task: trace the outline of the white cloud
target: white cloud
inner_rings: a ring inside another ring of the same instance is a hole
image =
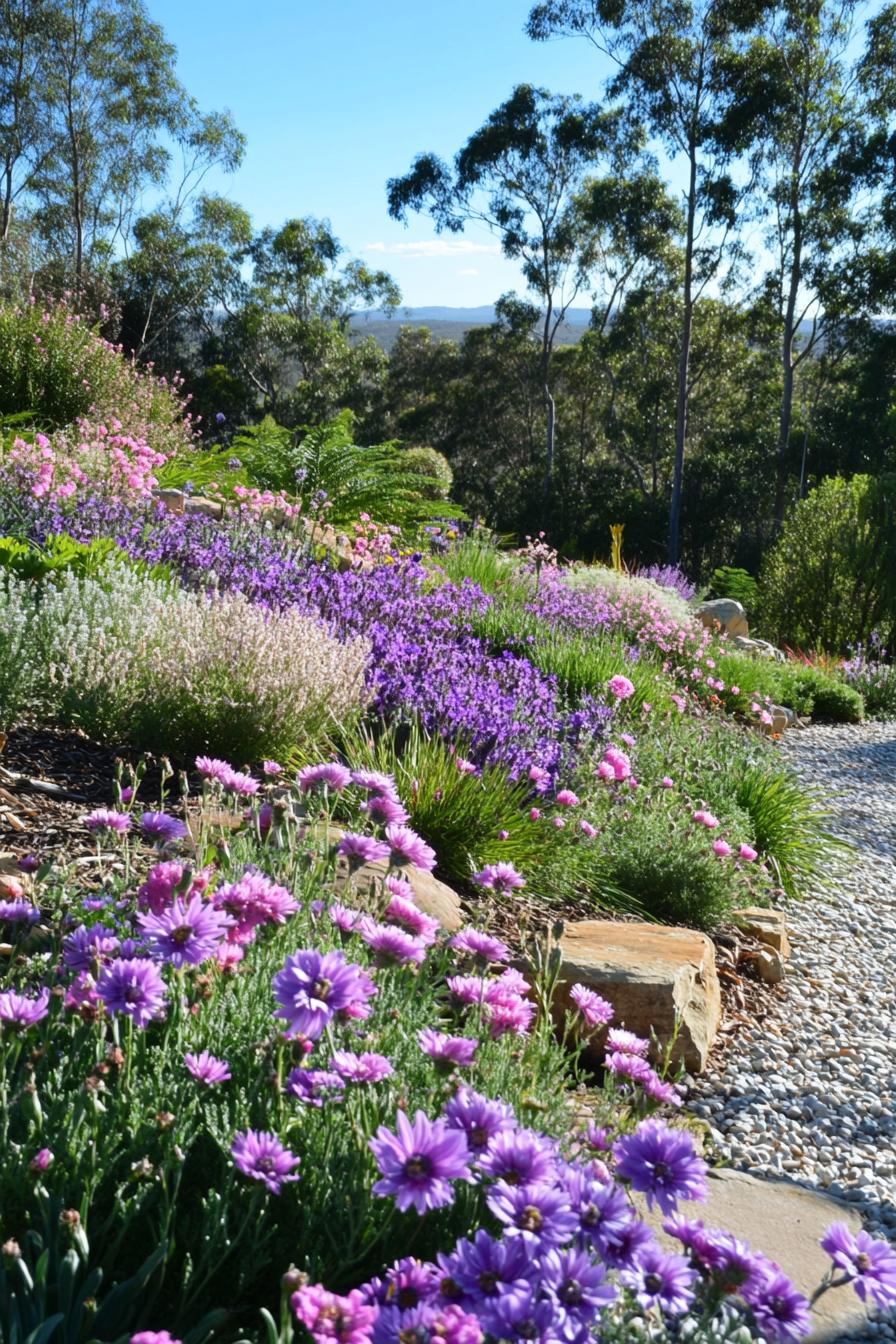
[[[459,268],[456,273],[459,276],[478,276],[480,273],[479,269],[474,267],[470,267],[466,268]]]
[[[383,242],[377,242],[366,245],[363,251],[395,255],[418,259],[446,257],[463,257],[475,255],[499,255],[500,245],[479,243],[463,239],[452,240],[441,238],[412,242],[387,244]]]

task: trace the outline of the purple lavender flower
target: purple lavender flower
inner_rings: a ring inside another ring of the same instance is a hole
[[[131,826],[131,817],[128,813],[106,808],[97,808],[83,818],[84,825],[92,834],[97,835],[105,833],[122,835],[127,833]]]
[[[497,1134],[516,1128],[516,1120],[512,1107],[506,1103],[485,1097],[469,1088],[460,1087],[444,1107],[444,1115],[449,1125],[464,1132],[470,1151],[477,1156],[483,1153]]]
[[[779,1341],[783,1344],[798,1340],[810,1332],[811,1322],[809,1302],[794,1286],[787,1276],[773,1263],[766,1261],[761,1264],[764,1271],[758,1277],[758,1282],[745,1285],[741,1294],[749,1307],[763,1339]]]
[[[376,992],[375,987],[360,965],[348,962],[341,952],[322,953],[315,949],[304,949],[287,958],[283,968],[273,977],[273,990],[278,1003],[276,1014],[286,1020],[286,1032],[317,1040],[332,1017],[359,1019],[366,1018],[370,1014],[369,1000]]]
[[[514,867],[512,863],[504,862],[499,862],[484,867],[479,873],[475,874],[473,879],[479,886],[492,891],[499,895],[508,896],[513,890],[526,886],[525,879]]]
[[[694,1297],[693,1286],[698,1276],[683,1256],[662,1251],[657,1244],[643,1246],[637,1253],[631,1266],[620,1271],[620,1282],[634,1294],[636,1299],[644,1309],[656,1308],[670,1316],[682,1315],[687,1311]]]
[[[409,865],[424,871],[431,871],[436,865],[435,852],[424,840],[411,829],[403,825],[391,824],[386,827],[385,834],[390,850],[390,862],[392,866],[399,867]]]
[[[188,833],[188,828],[184,822],[163,812],[149,811],[142,814],[140,821],[140,827],[144,838],[162,846],[185,837]]]
[[[881,1312],[896,1306],[896,1250],[886,1242],[873,1239],[864,1229],[853,1234],[845,1223],[839,1222],[829,1226],[819,1244],[833,1262],[849,1279],[858,1297],[864,1302],[871,1301]]]
[[[449,946],[455,950],[469,955],[479,960],[482,964],[506,962],[510,956],[510,950],[503,941],[472,928],[462,929],[449,940]]]
[[[100,965],[110,962],[119,951],[120,941],[112,929],[104,925],[100,924],[89,927],[81,925],[63,939],[62,950],[62,960],[64,965],[75,972],[88,971],[97,974]]]
[[[705,1164],[695,1153],[691,1136],[683,1131],[673,1131],[659,1121],[647,1120],[640,1123],[634,1133],[617,1140],[613,1149],[618,1177],[630,1183],[633,1189],[645,1194],[650,1208],[656,1202],[664,1213],[671,1213],[679,1199],[701,1200],[706,1198]]]
[[[40,860],[33,854],[23,855],[18,861],[17,865],[20,871],[27,874],[32,874],[37,871],[40,866]]]
[[[143,914],[137,916],[137,924],[147,940],[150,952],[158,958],[170,962],[173,966],[198,965],[213,957],[234,921],[225,912],[196,895],[185,901],[180,897],[176,898],[170,907],[160,914]]]
[[[102,969],[97,982],[96,991],[109,1013],[127,1015],[139,1029],[145,1028],[152,1019],[163,1015],[165,1000],[165,985],[157,965],[148,959],[140,958],[127,958],[115,961]]]
[[[374,837],[355,833],[346,833],[338,843],[337,852],[345,858],[351,871],[356,871],[365,865],[389,859],[390,850],[388,845]]]
[[[338,1072],[297,1067],[291,1071],[285,1082],[285,1090],[292,1096],[301,1102],[319,1109],[323,1107],[325,1102],[341,1100],[345,1087],[345,1082]]]
[[[29,901],[19,898],[9,901],[0,899],[0,923],[32,925],[40,921],[40,911]]]
[[[425,960],[426,948],[423,942],[404,930],[393,925],[381,924],[362,916],[354,929],[374,953],[378,965],[419,965]]]
[[[299,1164],[300,1159],[290,1152],[272,1132],[249,1129],[236,1135],[230,1150],[235,1165],[240,1172],[250,1178],[263,1182],[271,1193],[279,1194],[284,1183],[298,1180],[299,1176],[295,1169]]]
[[[305,767],[299,771],[297,779],[300,790],[306,793],[327,791],[333,793],[341,792],[351,781],[353,775],[347,768],[336,762],[329,762]]]
[[[470,1181],[469,1152],[464,1133],[449,1127],[444,1118],[431,1121],[418,1109],[412,1124],[403,1112],[396,1112],[397,1133],[393,1134],[384,1126],[379,1127],[376,1137],[368,1142],[383,1178],[373,1185],[374,1194],[385,1196],[394,1195],[398,1209],[404,1211],[413,1205],[419,1214],[454,1203],[454,1194],[450,1183],[455,1180]]]
[[[207,1086],[212,1086],[230,1079],[231,1075],[228,1063],[210,1054],[207,1049],[198,1054],[186,1053],[184,1057],[185,1066],[195,1080]]]
[[[432,1059],[441,1072],[451,1073],[455,1068],[471,1066],[478,1042],[466,1037],[456,1037],[431,1029],[418,1030],[417,1038],[420,1049]]]
[[[487,1197],[488,1207],[497,1219],[504,1224],[506,1237],[520,1236],[525,1239],[535,1253],[558,1247],[569,1241],[577,1227],[578,1219],[571,1207],[565,1191],[546,1184],[509,1185],[499,1181],[490,1190]]]
[[[365,1052],[358,1054],[346,1051],[335,1051],[330,1061],[330,1067],[347,1083],[371,1083],[381,1081],[395,1073],[392,1064],[385,1056],[374,1052]]]
[[[37,1024],[48,1015],[49,991],[45,986],[34,999],[10,990],[0,992],[0,1024],[3,1028],[26,1029]]]
[[[493,1137],[485,1153],[479,1158],[479,1167],[485,1176],[502,1181],[509,1185],[550,1184],[556,1177],[556,1150],[554,1144],[544,1136],[530,1129],[502,1130]]]

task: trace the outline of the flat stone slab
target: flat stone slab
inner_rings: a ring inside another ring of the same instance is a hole
[[[785,960],[790,956],[790,946],[785,918],[782,912],[771,908],[755,906],[737,908],[732,911],[732,918],[745,932],[773,949]]]
[[[566,925],[559,946],[562,959],[556,1007],[561,1012],[570,1005],[569,992],[576,983],[595,990],[613,1005],[617,1024],[648,1038],[653,1032],[663,1048],[676,1035],[672,1059],[682,1060],[690,1073],[702,1071],[721,1021],[721,1003],[713,943],[706,935],[692,930],[652,924],[593,920]],[[602,1054],[598,1046],[595,1063]]]
[[[706,1203],[689,1202],[680,1206],[687,1217],[699,1217],[707,1227],[718,1227],[736,1235],[778,1264],[800,1291],[810,1298],[831,1264],[817,1242],[832,1222],[845,1222],[854,1232],[861,1229],[862,1221],[853,1207],[832,1197],[789,1182],[756,1177],[746,1172],[725,1168],[709,1172],[709,1197]],[[813,1310],[814,1328],[807,1340],[812,1344],[831,1344],[859,1330],[868,1317],[851,1286],[829,1291],[819,1301]],[[654,1212],[647,1219],[658,1230],[662,1220]],[[660,1231],[661,1240],[676,1244]]]

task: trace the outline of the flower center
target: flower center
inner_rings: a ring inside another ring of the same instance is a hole
[[[579,1282],[573,1279],[568,1279],[562,1285],[558,1295],[563,1302],[569,1305],[578,1305],[582,1303],[583,1299],[583,1294],[581,1286]]]
[[[313,982],[312,989],[312,996],[320,1000],[326,1001],[332,987],[332,982],[324,977],[320,977]]]
[[[654,1175],[657,1179],[662,1180],[668,1178],[670,1171],[666,1162],[662,1161],[657,1161],[653,1167]]]
[[[522,1231],[538,1232],[543,1224],[543,1216],[540,1210],[533,1205],[527,1205],[521,1212],[518,1219],[518,1225]]]
[[[398,1336],[399,1344],[428,1344],[430,1337],[429,1332],[422,1326],[403,1329],[398,1331]]]
[[[178,946],[184,946],[191,938],[193,931],[192,926],[188,924],[184,924],[173,930],[170,935],[171,941]]]
[[[400,1309],[404,1310],[413,1308],[419,1304],[420,1298],[419,1293],[413,1287],[406,1285],[397,1292],[396,1297],[396,1302]]]
[[[653,1273],[647,1273],[644,1280],[645,1288],[650,1294],[658,1294],[661,1290],[663,1286],[663,1281],[659,1274]]]
[[[474,1126],[471,1130],[469,1136],[470,1144],[476,1151],[480,1150],[487,1145],[489,1138],[487,1130],[481,1126]]]
[[[256,1163],[257,1170],[265,1174],[270,1174],[274,1172],[275,1166],[273,1158],[269,1156],[259,1158]]]
[[[431,1169],[431,1161],[427,1156],[420,1154],[415,1154],[406,1161],[404,1165],[404,1174],[411,1178],[419,1178],[428,1174]]]
[[[522,1184],[522,1172],[511,1169],[504,1172],[500,1173],[500,1178],[507,1184],[514,1187]]]
[[[492,1295],[496,1292],[498,1281],[498,1275],[491,1271],[484,1271],[478,1277],[478,1284],[482,1291],[487,1295]]]
[[[860,1273],[865,1273],[871,1267],[871,1260],[867,1253],[861,1251],[855,1258],[856,1267]]]

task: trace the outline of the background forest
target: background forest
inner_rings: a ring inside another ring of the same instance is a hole
[[[441,232],[484,222],[520,271],[520,286],[496,302],[495,320],[448,342],[417,326],[402,327],[386,352],[356,315],[389,312],[399,327],[401,294],[389,274],[345,255],[329,221],[299,216],[258,232],[241,206],[204,188],[211,169],[236,169],[246,146],[229,114],[201,109],[178,81],[174,49],[140,0],[0,0],[0,296],[10,306],[63,297],[138,361],[183,386],[208,446],[230,452],[239,429],[270,417],[302,442],[308,429],[352,413],[348,442],[433,448],[450,463],[455,501],[502,533],[542,530],[568,556],[606,556],[610,523],[624,523],[628,562],[680,561],[697,579],[732,564],[755,573],[788,508],[826,477],[866,475],[885,483],[896,462],[896,9],[840,0],[698,0],[547,0],[530,10],[527,33],[537,42],[563,36],[595,47],[595,86],[580,93],[518,86],[446,161],[425,150],[384,186],[387,209],[398,220],[422,211]],[[0,341],[0,415],[30,410],[34,391]],[[593,305],[592,322],[571,345],[557,339],[570,306]],[[438,458],[417,454],[415,462],[443,492],[451,478]],[[614,75],[601,85],[597,56],[611,59]],[[295,488],[295,480],[271,479],[271,488]]]

